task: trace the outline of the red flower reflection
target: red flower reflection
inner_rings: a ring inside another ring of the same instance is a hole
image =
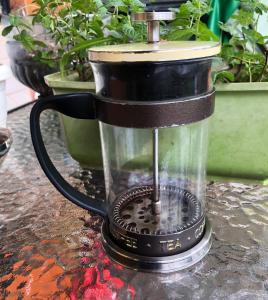
[[[100,229],[101,219],[97,217],[90,217],[85,223],[84,237],[88,241],[73,253],[65,252],[65,255],[59,255],[59,249],[63,247],[62,241],[54,240],[45,240],[34,246],[26,246],[16,253],[7,253],[2,256],[2,263],[5,268],[5,275],[0,278],[0,299],[10,300],[15,299],[56,299],[63,300],[67,299],[76,300],[112,300],[135,299],[135,289],[121,278],[123,267],[111,261],[104,251],[100,241]],[[70,266],[77,265],[77,254],[80,256],[78,266],[74,269],[70,269]],[[39,249],[43,249],[41,254]]]
[[[90,253],[90,257],[86,256],[81,258],[81,262],[86,265],[91,265],[91,266],[83,269],[83,272],[80,276],[73,279],[72,284],[73,289],[70,296],[72,300],[84,299],[85,300],[120,300],[120,289],[128,292],[130,299],[134,299],[135,293],[134,288],[126,283],[118,277],[110,275],[112,270],[123,270],[123,266],[112,262],[106,254],[98,237],[95,232],[91,230],[88,235],[92,245],[90,248],[85,245],[82,249],[84,254]],[[93,217],[86,221],[85,219],[85,225],[90,228],[96,228],[96,226],[100,225],[101,219],[97,217]]]

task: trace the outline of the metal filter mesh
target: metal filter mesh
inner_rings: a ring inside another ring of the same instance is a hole
[[[180,232],[190,227],[198,221],[201,216],[201,205],[195,196],[188,191],[172,186],[160,186],[161,202],[161,211],[159,216],[152,213],[153,186],[139,186],[125,192],[115,201],[112,211],[112,221],[118,226],[128,231],[134,232],[138,234],[155,235],[163,235]]]

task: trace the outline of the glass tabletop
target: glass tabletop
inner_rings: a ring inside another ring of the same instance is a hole
[[[29,131],[29,116],[31,105],[9,114],[9,125],[13,134],[13,146],[0,169],[0,299],[86,299],[90,300],[127,299],[149,300],[180,299],[268,299],[268,187],[252,184],[244,184],[236,182],[209,182],[207,188],[207,214],[213,226],[213,245],[209,253],[201,262],[186,270],[164,275],[138,272],[127,269],[111,261],[102,249],[100,238],[101,219],[72,204],[61,196],[49,182],[39,166],[32,147]],[[50,155],[58,168],[65,178],[80,190],[93,196],[104,197],[103,175],[101,171],[83,169],[71,159],[65,147],[57,114],[49,111],[42,115],[42,132]]]

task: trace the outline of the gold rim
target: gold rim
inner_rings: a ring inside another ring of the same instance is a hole
[[[89,52],[89,60],[95,62],[99,61],[106,62],[125,62],[160,61],[171,61],[192,59],[210,57],[219,54],[220,50],[220,44],[216,42],[183,41],[182,42],[167,41],[163,42],[149,44],[139,43],[116,45],[111,45],[91,48]]]

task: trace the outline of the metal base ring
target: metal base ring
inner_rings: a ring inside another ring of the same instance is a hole
[[[153,257],[138,255],[125,250],[119,247],[110,237],[105,221],[102,226],[102,240],[104,248],[109,256],[116,262],[128,268],[133,269],[137,271],[152,272],[157,273],[169,273],[181,270],[186,268],[192,266],[201,260],[209,251],[212,243],[211,240],[212,229],[210,223],[206,218],[206,223],[204,236],[195,246],[188,250],[179,254],[169,256],[161,257]]]

